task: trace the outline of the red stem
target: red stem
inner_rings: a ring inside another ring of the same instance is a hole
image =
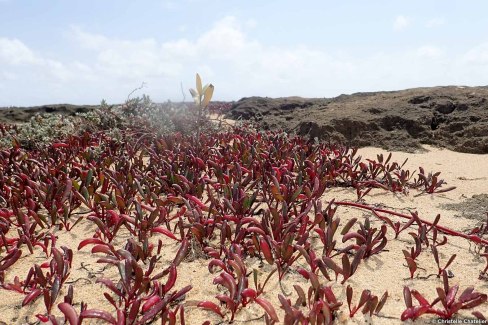
[[[375,208],[371,206],[363,204],[351,202],[339,201],[341,202],[334,202],[335,205],[342,206],[350,206],[371,211],[375,211],[397,216],[407,219],[411,219],[412,216],[407,215],[393,211],[383,209]],[[469,235],[455,231],[451,229],[438,225],[436,225],[437,230],[452,236],[461,237],[471,241],[477,244],[481,244],[488,245],[488,240],[483,239],[476,235]],[[430,226],[434,225],[431,222],[420,219],[421,222]]]

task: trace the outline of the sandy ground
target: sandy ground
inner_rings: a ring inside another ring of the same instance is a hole
[[[460,231],[471,229],[482,221],[467,215],[461,218],[461,212],[453,209],[452,204],[462,203],[474,195],[488,194],[488,155],[465,154],[425,146],[426,151],[419,153],[393,152],[393,160],[400,162],[408,158],[405,168],[416,171],[422,165],[426,171],[441,171],[441,177],[451,186],[457,186],[455,190],[443,194],[414,196],[419,193],[412,190],[408,196],[373,190],[364,200],[369,204],[379,204],[400,212],[416,210],[422,219],[433,220],[439,212],[442,216],[440,224]],[[409,279],[409,273],[401,250],[413,245],[408,234],[403,233],[394,241],[392,231],[389,227],[387,250],[370,258],[360,265],[353,277],[346,282],[355,289],[353,301],[357,303],[362,289],[369,289],[379,297],[387,290],[389,298],[380,315],[369,319],[358,313],[353,319],[349,319],[345,299],[345,286],[340,285],[341,275],[338,282],[330,282],[337,297],[345,303],[341,308],[338,319],[338,323],[361,324],[398,324],[400,315],[405,308],[402,291],[404,286],[417,289],[430,301],[436,297],[435,287],[443,287],[438,277],[427,275],[438,272],[430,250],[424,250],[419,258],[419,268],[414,279]],[[87,223],[82,222],[70,232],[57,232],[59,246],[64,245],[72,248],[75,253],[72,269],[68,282],[74,285],[74,300],[78,305],[82,300],[91,308],[103,309],[114,312],[104,297],[105,287],[95,283],[95,278],[101,276],[116,279],[119,272],[113,266],[104,270],[96,261],[102,254],[91,255],[89,246],[77,252],[78,243],[93,233],[94,228]],[[190,283],[194,288],[186,295],[186,324],[200,324],[209,319],[213,324],[223,323],[219,317],[193,306],[195,301],[206,300],[217,301],[214,297],[220,290],[211,282],[216,275],[210,274],[207,268],[208,260],[198,257],[192,260],[185,260],[178,269],[178,278],[175,288],[182,288]],[[458,256],[449,268],[454,275],[450,281],[450,285],[459,284],[461,293],[467,286],[474,286],[477,291],[488,293],[488,280],[477,278],[486,263],[471,252],[469,243],[462,238],[448,237],[448,244],[439,248],[442,264],[453,254]],[[35,314],[44,312],[42,298],[24,308],[20,308],[24,295],[0,288],[0,320],[6,324],[27,324],[36,322]],[[42,263],[47,260],[39,248],[31,255],[25,255],[6,273],[6,282],[12,282],[15,275],[24,279],[33,263]],[[263,311],[254,304],[238,313],[235,324],[264,324]],[[300,284],[306,291],[308,287],[307,281],[294,271],[285,276],[283,286],[293,303],[297,297],[293,289],[294,284]],[[272,302],[281,320],[284,315],[277,297],[281,290],[275,276],[268,285],[264,297]],[[354,190],[339,188],[327,190],[324,196],[324,203],[332,199],[353,201],[357,198]],[[165,255],[157,266],[162,268],[168,265],[175,255],[179,245],[161,236],[153,239],[163,238]],[[340,206],[336,215],[341,218],[341,224],[354,217],[362,218],[368,215],[365,211]],[[274,268],[267,264],[261,265],[257,259],[247,259],[248,272],[256,267],[262,280]],[[374,158],[384,150],[368,147],[358,151],[365,158]],[[475,309],[488,315],[488,302]],[[116,245],[122,246],[128,234],[117,237]],[[424,315],[416,324],[423,324],[432,321]],[[470,317],[470,312],[462,311],[458,318]],[[320,241],[315,237],[314,242],[320,256]],[[382,224],[369,215],[374,226],[378,227]],[[304,261],[299,259],[297,265],[305,266]],[[64,293],[60,293],[57,303],[61,302]],[[488,210],[486,206],[479,205],[480,210]],[[59,310],[54,306],[53,311],[59,315]],[[451,204],[449,210],[445,204]]]

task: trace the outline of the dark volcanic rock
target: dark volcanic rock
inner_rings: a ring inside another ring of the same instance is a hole
[[[228,113],[228,117],[254,121],[264,129],[281,130],[313,138],[357,146],[378,146],[391,150],[413,151],[420,148],[420,144],[430,144],[462,152],[475,153],[488,153],[488,87],[451,87],[420,88],[389,92],[360,93],[349,95],[343,95],[329,99],[310,99],[297,97],[279,98],[275,99],[258,97],[244,98],[238,101]]]
[[[0,108],[0,122],[13,123],[20,123],[28,121],[33,115],[40,113],[40,114],[47,113],[53,113],[70,116],[73,116],[77,113],[84,113],[88,112],[99,106],[80,105],[60,104],[56,104],[54,105],[47,105],[31,107],[18,107]]]
[[[435,145],[462,152],[473,153],[488,153],[488,87],[451,87],[418,88],[399,91],[362,93],[343,95],[333,98],[313,98],[289,97],[276,99],[257,97],[244,98],[234,103],[232,108],[227,114],[228,118],[251,120],[263,129],[272,130],[282,130],[308,137],[355,146],[378,146],[390,150],[413,151],[420,148],[421,144]],[[0,122],[15,123],[27,122],[35,113],[56,113],[67,115],[90,111],[98,106],[81,106],[62,104],[23,108],[0,108]]]

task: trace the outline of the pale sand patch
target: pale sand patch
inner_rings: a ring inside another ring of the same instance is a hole
[[[435,288],[443,286],[436,276],[424,279],[427,275],[437,272],[430,249],[424,249],[419,258],[420,269],[416,273],[420,278],[411,280],[401,250],[413,245],[407,232],[402,233],[398,240],[393,240],[393,232],[389,228],[387,250],[361,263],[356,273],[342,287],[340,275],[338,282],[330,282],[338,299],[344,301],[339,317],[340,323],[362,324],[366,323],[381,324],[398,324],[400,315],[405,308],[402,291],[404,286],[416,289],[425,295],[428,300],[433,300],[436,295]],[[427,171],[441,171],[440,177],[457,189],[443,194],[414,196],[419,192],[411,191],[409,195],[386,193],[381,190],[373,190],[364,200],[369,204],[381,204],[397,211],[417,210],[422,219],[433,220],[439,212],[442,216],[439,224],[461,231],[473,228],[479,221],[467,218],[456,217],[456,212],[442,207],[446,203],[457,203],[476,194],[488,193],[488,155],[471,155],[426,146],[427,152],[413,154],[400,152],[393,152],[393,160],[401,163],[406,157],[410,158],[404,168],[414,170],[421,166]],[[89,308],[97,308],[114,312],[113,308],[104,298],[105,287],[95,283],[96,277],[102,276],[117,279],[118,273],[114,266],[102,271],[103,264],[95,263],[103,254],[90,254],[90,245],[79,252],[76,247],[83,238],[91,237],[95,229],[91,223],[82,222],[70,232],[57,232],[59,246],[64,245],[70,247],[75,252],[72,269],[68,282],[74,281],[74,300],[78,305],[82,301],[88,303]],[[449,280],[451,285],[460,284],[460,292],[468,286],[473,286],[480,292],[488,293],[488,280],[478,280],[479,272],[484,268],[484,261],[476,257],[469,249],[469,244],[465,239],[448,236],[448,244],[439,248],[441,263],[445,263],[452,254],[458,254],[450,269],[455,277]],[[187,295],[186,302],[205,300],[217,302],[214,297],[221,290],[211,283],[216,274],[210,274],[207,268],[208,260],[198,258],[190,262],[184,260],[178,269],[178,277],[175,290],[190,284],[194,287]],[[34,314],[44,313],[42,297],[31,306],[20,308],[24,295],[0,289],[0,320],[8,324],[25,324],[36,321]],[[386,289],[390,296],[379,317],[365,318],[360,312],[350,321],[344,292],[348,283],[354,288],[353,302],[357,303],[362,289],[369,289],[380,298]],[[21,259],[6,274],[6,282],[11,282],[16,274],[23,280],[34,263],[40,264],[47,260],[44,254],[37,247],[33,255],[28,255],[26,248]],[[251,305],[236,315],[236,324],[263,324],[263,311],[255,305]],[[214,324],[221,322],[218,316],[189,305],[186,309],[186,324],[199,324],[208,319]],[[177,252],[178,244],[157,233],[152,240],[162,239],[164,243],[163,255],[158,265],[158,270],[167,267]],[[272,302],[281,320],[284,315],[277,297],[281,291],[276,275],[267,285],[264,297]],[[337,214],[343,224],[351,218],[369,216],[375,227],[382,225],[372,215],[360,210],[348,207],[339,207]],[[283,284],[285,291],[293,293],[289,298],[294,302],[297,297],[293,289],[293,284],[299,284],[307,291],[309,283],[294,271],[285,276]],[[326,191],[324,201],[332,199],[353,201],[357,198],[353,189],[334,188]],[[248,258],[246,262],[249,273],[254,268],[258,269],[261,281],[274,269],[269,264],[260,265],[259,260]],[[363,148],[358,151],[365,158],[375,158],[377,154],[386,152],[377,148]],[[122,247],[129,236],[126,231],[117,238],[116,247]],[[488,315],[488,303],[475,309]],[[53,308],[55,314],[60,315],[56,305],[62,301],[63,291]],[[320,241],[315,238],[317,256],[321,253]],[[470,312],[462,311],[458,317],[470,317]],[[424,316],[415,323],[424,324],[428,318]],[[300,259],[295,266],[306,266],[304,260]],[[338,236],[338,247],[343,246]],[[86,320],[84,324],[95,324]],[[250,277],[250,287],[254,286]],[[321,276],[321,281],[327,280]]]

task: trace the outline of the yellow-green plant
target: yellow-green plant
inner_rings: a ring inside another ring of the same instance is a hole
[[[214,87],[212,84],[207,84],[204,86],[202,86],[202,82],[199,74],[197,72],[196,77],[196,89],[191,89],[189,90],[193,98],[198,110],[197,125],[197,139],[200,139],[200,134],[202,119],[206,113],[206,109],[213,95]]]

